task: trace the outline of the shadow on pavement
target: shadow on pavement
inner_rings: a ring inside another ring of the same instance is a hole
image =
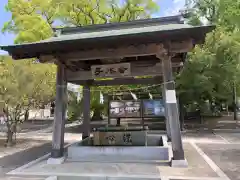
[[[39,146],[33,147],[29,149],[21,151],[11,155],[6,156],[2,158],[0,158],[0,165],[2,169],[2,175],[12,170],[30,162],[50,152],[51,150],[51,142],[47,142]],[[1,174],[0,172],[0,176],[1,178]]]

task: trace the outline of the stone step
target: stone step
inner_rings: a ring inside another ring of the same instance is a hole
[[[162,180],[159,178],[148,178],[144,177],[142,178],[138,177],[132,178],[134,177],[58,177],[57,180]]]
[[[74,157],[72,158],[68,158],[67,157],[66,162],[91,162],[114,163],[146,163],[155,164],[163,166],[170,166],[170,161],[168,160],[159,160],[145,159],[138,156],[123,156],[117,155],[119,156],[109,155],[105,156],[105,155],[92,155],[90,156],[78,158]]]
[[[161,180],[161,178],[153,177],[138,177],[140,176],[134,177],[126,177],[128,176],[120,177],[122,176],[118,177],[100,176],[94,176],[95,175],[91,176],[58,176],[50,176],[46,178],[42,177],[30,177],[26,176],[18,177],[7,177],[0,180]]]
[[[3,179],[0,180],[44,180],[47,178],[39,177],[6,177]]]
[[[153,177],[138,177],[140,176],[134,177],[126,177],[128,176],[120,177],[113,177],[105,176],[107,177],[101,176],[94,176],[95,175],[91,176],[61,176],[55,177],[57,176],[51,176],[46,178],[40,177],[30,177],[26,176],[18,177],[7,177],[0,180],[161,180],[161,178]]]

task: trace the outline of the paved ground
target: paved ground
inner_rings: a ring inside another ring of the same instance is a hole
[[[240,133],[217,133],[213,134],[208,132],[199,132],[197,133],[186,133],[183,138],[184,140],[184,146],[186,157],[189,164],[189,168],[172,168],[164,166],[159,166],[141,165],[140,170],[135,168],[138,166],[129,164],[123,166],[115,165],[115,166],[104,163],[96,164],[98,163],[90,164],[86,169],[86,163],[81,164],[77,163],[75,165],[65,164],[60,171],[62,173],[68,173],[70,169],[77,173],[85,169],[90,172],[92,168],[94,171],[103,172],[107,169],[112,169],[113,173],[109,170],[110,175],[113,175],[117,173],[119,168],[123,170],[124,169],[132,175],[134,174],[140,176],[145,173],[150,174],[152,179],[161,179],[156,177],[159,175],[162,179],[169,180],[180,180],[178,179],[187,180],[240,180]],[[0,160],[0,164],[6,164],[4,171],[7,171],[24,164],[32,159],[39,157],[42,152],[50,151],[50,145],[47,144],[38,149],[31,149],[31,152],[25,152],[20,155],[14,155],[11,157],[3,158],[6,160]],[[47,167],[45,162],[36,169],[40,168],[43,173],[45,168],[52,169],[51,172],[58,171],[57,169],[51,166]],[[24,159],[22,160],[13,161],[17,157],[21,157]],[[30,172],[35,169],[29,169]],[[25,159],[24,157],[31,155]],[[63,176],[61,179],[64,180]],[[10,158],[8,163],[8,158]]]
[[[200,178],[200,174],[204,178],[209,177],[213,180],[240,180],[240,133],[215,131],[215,133],[207,132],[184,133],[183,138],[186,157],[191,167],[191,168],[179,170],[169,169],[162,167],[158,168],[162,177],[167,177],[172,180],[179,179],[194,180],[205,180]],[[50,141],[52,137],[51,130],[51,123],[46,121],[45,123],[26,124],[25,128],[25,132],[21,133],[18,137],[38,140],[42,140],[42,145],[28,149],[18,153],[0,158],[0,166],[3,166],[2,173],[0,171],[0,180],[4,173],[23,165],[51,151]],[[81,132],[79,126],[71,126],[67,127],[66,140],[70,142],[80,139],[81,135],[77,133]],[[195,179],[198,175],[199,179]],[[92,124],[98,124],[97,122]]]
[[[233,180],[240,180],[240,145],[238,144],[217,144],[219,145],[213,144],[207,144],[209,145],[203,144],[199,144],[198,146],[214,161],[229,178]]]
[[[26,150],[33,147],[40,146],[45,142],[45,140],[41,141],[43,140],[26,139],[17,139],[17,144],[15,146],[9,147],[6,148],[4,145],[6,140],[4,139],[0,139],[0,144],[1,142],[0,149],[0,158],[17,153],[18,152]],[[0,165],[1,167],[1,163]]]
[[[52,136],[51,129],[52,129],[50,121],[46,122],[38,121],[40,122],[37,122],[25,124],[26,131],[25,131],[21,133],[16,136],[20,139],[25,139],[24,143],[20,144],[17,144],[17,146],[8,148],[3,147],[1,148],[0,146],[0,180],[6,180],[10,179],[15,180],[24,180],[27,178],[11,177],[6,177],[5,174],[6,173],[12,170],[38,158],[50,152],[51,150],[51,142]],[[65,141],[68,143],[81,139],[81,134],[77,134],[65,133]],[[5,133],[1,133],[3,134],[0,134],[0,138],[4,138]],[[34,178],[34,180],[39,180],[39,178]],[[42,180],[41,177],[40,180]]]
[[[53,120],[44,120],[40,121],[36,120],[31,120],[24,122],[21,126],[21,132],[25,132],[36,131],[44,129],[52,126],[53,122]]]
[[[215,162],[228,177],[232,180],[240,180],[240,133],[217,133],[216,135],[223,139],[226,143],[222,144],[198,144],[198,145],[206,154],[208,156]]]
[[[50,152],[51,148],[51,143],[46,141],[40,146],[35,147],[22,151],[18,152],[12,155],[6,156],[2,158],[0,158],[0,167],[1,165],[0,179],[6,176],[4,174],[12,170],[38,158]]]
[[[166,177],[199,177],[203,179],[204,180],[206,176],[207,177],[216,178],[219,176],[199,154],[190,142],[186,142],[188,143],[183,143],[185,155],[186,160],[187,158],[188,164],[188,168],[175,168],[163,166],[158,166],[158,170],[160,171],[160,175]]]

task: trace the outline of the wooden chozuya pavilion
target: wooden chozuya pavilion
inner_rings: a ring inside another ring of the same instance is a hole
[[[207,33],[215,28],[212,26],[192,26],[184,23],[181,16],[166,17],[153,19],[137,20],[129,22],[98,25],[94,25],[83,27],[75,27],[56,29],[56,36],[49,39],[33,43],[22,44],[18,45],[2,46],[1,49],[9,52],[13,59],[17,60],[29,58],[38,58],[41,63],[54,62],[57,66],[56,104],[55,109],[51,159],[59,159],[64,156],[64,133],[65,115],[67,103],[67,82],[83,85],[84,111],[83,115],[84,119],[83,124],[84,128],[83,139],[90,136],[90,86],[132,84],[155,84],[164,83],[163,98],[164,96],[166,107],[166,126],[168,138],[172,141],[173,160],[185,160],[180,130],[179,119],[179,115],[173,78],[173,72],[183,65],[186,55],[195,45],[203,42]],[[152,78],[134,79],[137,76],[147,76]],[[103,78],[109,77],[114,78],[111,80],[100,80],[97,78]]]

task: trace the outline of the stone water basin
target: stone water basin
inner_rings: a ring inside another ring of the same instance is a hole
[[[119,140],[117,144],[113,144],[101,145],[94,145],[96,141],[96,136],[87,138],[68,147],[67,154],[67,161],[77,161],[96,162],[94,161],[103,162],[152,162],[165,161],[169,161],[169,148],[166,136],[147,136],[147,133],[144,131],[131,131],[131,144],[124,145],[120,144],[123,143]],[[122,133],[118,133],[118,135]]]

